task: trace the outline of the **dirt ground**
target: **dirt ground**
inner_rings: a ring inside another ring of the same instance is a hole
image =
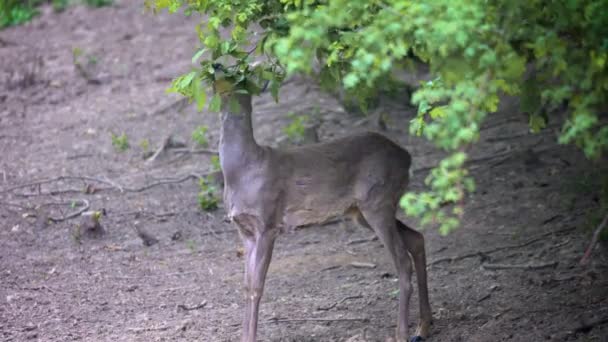
[[[209,125],[210,146],[215,147],[219,136],[217,115],[200,113],[164,92],[171,78],[190,68],[190,58],[198,43],[193,28],[199,18],[143,13],[141,2],[124,0],[111,7],[98,9],[75,6],[59,14],[45,7],[42,15],[27,25],[0,31],[0,341],[238,341],[242,308],[240,243],[235,229],[223,220],[224,210],[205,213],[197,208],[198,185],[193,175],[210,171],[210,156],[169,150],[151,163],[144,161],[141,141],[147,138],[153,151],[169,134],[193,147],[190,136],[196,125]],[[587,268],[578,265],[595,223],[588,218],[597,211],[597,176],[574,148],[554,145],[558,121],[539,135],[529,135],[525,117],[517,112],[517,99],[506,99],[503,108],[484,125],[482,140],[472,151],[471,170],[477,181],[477,192],[467,201],[463,227],[444,238],[433,227],[425,230],[429,268],[429,283],[434,322],[430,341],[608,341],[608,324],[592,324],[608,317],[608,255],[605,245],[598,245]],[[260,341],[381,341],[394,332],[397,314],[396,275],[380,242],[372,239],[369,232],[346,222],[306,228],[282,235],[277,244],[261,309]],[[296,77],[282,89],[280,105],[265,94],[254,102],[255,132],[260,143],[274,145],[283,140],[288,113],[318,113],[320,140],[377,127],[364,116],[347,113],[332,96],[322,93],[312,81]],[[407,135],[407,122],[415,112],[406,103],[384,102],[388,128],[384,133],[408,148],[414,157],[415,174],[410,188],[421,191],[426,170],[443,155],[422,139]],[[97,238],[76,235],[77,227],[86,227],[87,217],[66,218],[85,209],[106,211],[100,221],[107,234]],[[122,154],[114,150],[109,136],[125,132],[132,147]],[[144,230],[160,242],[148,247],[143,244],[136,230]],[[74,47],[83,52],[78,61],[86,72],[79,71],[72,59]],[[418,314],[416,289],[412,301],[412,331]],[[18,187],[49,178],[49,183]],[[526,267],[495,269],[496,264]],[[50,217],[58,222],[44,224]]]

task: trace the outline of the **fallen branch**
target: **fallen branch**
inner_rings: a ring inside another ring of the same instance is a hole
[[[318,307],[317,310],[322,311],[326,311],[330,310],[339,305],[343,303],[348,300],[355,299],[359,299],[364,297],[361,295],[355,295],[353,296],[348,296],[333,304],[327,307]]]
[[[216,238],[217,236],[217,235],[229,233],[237,233],[238,231],[236,228],[235,229],[217,230],[211,230],[210,228],[208,232],[206,232],[200,233],[199,236],[201,236],[214,235]]]
[[[174,108],[177,108],[176,112],[180,112],[188,103],[188,98],[181,98],[168,104],[148,114],[148,116],[164,115]]]
[[[131,192],[133,193],[142,192],[154,187],[162,185],[181,183],[191,179],[200,179],[207,176],[215,175],[218,171],[211,171],[203,174],[189,174],[179,178],[167,179],[151,183],[140,187],[134,188],[126,187],[108,179],[103,179],[87,176],[61,176],[49,179],[36,181],[14,186],[1,190],[0,193],[5,193],[20,189],[66,180],[79,180],[97,182],[109,185],[109,187],[92,189],[96,192],[115,189],[121,192]],[[51,191],[47,193],[29,194],[23,196],[34,195],[32,196],[43,195],[55,195],[70,192],[86,192],[86,187],[81,190],[71,189]]]
[[[22,184],[7,188],[0,191],[0,193],[5,193],[24,188],[32,187],[55,182],[67,180],[74,180],[93,181],[109,185],[113,185],[112,184],[104,180],[98,178],[87,176],[60,176],[58,177],[52,178],[44,180],[40,180]]]
[[[485,255],[490,254],[504,250],[524,247],[537,242],[545,239],[545,237],[550,235],[557,234],[573,230],[576,228],[572,227],[560,230],[548,232],[540,235],[540,236],[519,244],[503,246],[482,251],[473,252],[458,256],[441,258],[428,263],[428,267],[434,265],[444,262],[452,262],[474,257],[481,255]]]
[[[372,263],[358,262],[352,262],[349,264],[353,267],[358,268],[368,268],[372,269],[376,267],[376,265]]]
[[[151,163],[155,161],[159,155],[165,151],[169,146],[171,141],[171,136],[169,135],[165,139],[164,138],[162,143],[152,156],[146,160],[146,163]]]
[[[25,207],[18,204],[11,203],[7,202],[0,202],[0,206],[13,207],[17,208],[18,209],[22,210],[29,209]]]
[[[48,220],[54,223],[62,222],[79,216],[85,212],[90,208],[90,205],[88,201],[84,199],[77,200],[80,201],[84,204],[81,209],[67,216],[61,217],[62,218],[57,218],[49,217]]]
[[[196,310],[204,308],[207,304],[207,301],[203,301],[203,302],[197,305],[193,306],[186,306],[185,304],[181,304],[177,305],[177,309],[179,310],[190,311]]]
[[[552,268],[558,265],[558,262],[549,262],[551,263],[531,264],[510,265],[508,264],[493,264],[487,263],[482,265],[483,268],[487,270],[495,270],[514,269],[537,270],[547,268]]]
[[[166,326],[153,327],[147,328],[127,328],[128,333],[129,332],[136,333],[140,333],[150,331],[164,331],[169,329],[172,327],[164,325]]]
[[[584,266],[588,264],[591,255],[593,250],[599,239],[599,237],[602,231],[608,224],[608,214],[606,214],[606,215],[600,224],[595,230],[592,239],[581,260],[580,261],[580,265]]]
[[[346,243],[346,245],[353,245],[358,244],[365,243],[378,240],[378,238],[377,236],[373,236],[368,238],[357,239],[351,240]]]
[[[176,153],[193,154],[199,154],[218,155],[219,153],[220,152],[214,150],[206,149],[198,149],[180,148],[171,149]]]
[[[266,323],[274,323],[297,322],[348,322],[357,321],[368,322],[370,318],[336,318],[332,319],[328,318],[329,319],[321,318],[313,318],[291,319],[284,319],[272,318],[268,320],[267,319]]]
[[[174,179],[170,179],[156,182],[137,188],[124,188],[124,192],[142,192],[151,188],[161,185],[181,183],[190,179],[200,179],[205,176],[215,173],[215,171],[211,172],[204,174],[200,175],[194,174],[189,174],[180,178]]]

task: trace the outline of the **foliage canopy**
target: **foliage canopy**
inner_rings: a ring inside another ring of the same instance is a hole
[[[502,94],[521,96],[521,110],[529,115],[530,129],[535,132],[544,128],[552,112],[567,107],[569,118],[562,127],[559,143],[573,143],[580,147],[588,158],[599,158],[608,145],[608,126],[605,121],[608,96],[608,0],[439,0],[429,1],[389,0],[316,0],[145,0],[148,7],[174,12],[182,8],[187,16],[197,12],[207,16],[196,28],[202,47],[193,58],[196,68],[175,80],[170,90],[191,97],[201,110],[206,102],[205,88],[214,77],[214,63],[229,64],[227,76],[235,85],[244,82],[249,93],[258,94],[262,82],[267,81],[276,100],[283,77],[296,73],[315,73],[322,84],[331,88],[342,86],[363,101],[374,93],[396,70],[412,68],[415,62],[425,62],[429,67],[434,79],[420,85],[410,101],[418,107],[418,115],[411,121],[410,132],[424,136],[449,154],[426,178],[427,192],[405,194],[400,203],[408,215],[422,217],[423,223],[439,222],[442,234],[456,227],[463,210],[461,203],[467,192],[474,191],[474,184],[465,167],[468,147],[479,139],[481,123],[488,114],[496,112]],[[219,98],[215,97],[208,104],[213,111],[219,109]],[[264,61],[254,67],[249,65],[253,59]],[[449,210],[444,203],[454,203]]]

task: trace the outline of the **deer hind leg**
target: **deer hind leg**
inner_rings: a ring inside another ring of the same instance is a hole
[[[360,208],[365,220],[372,228],[386,248],[397,270],[399,278],[399,304],[398,321],[396,335],[397,342],[408,342],[409,309],[409,303],[412,291],[411,282],[412,266],[410,257],[404,237],[399,230],[394,216],[395,208],[388,206],[381,207],[377,206]]]
[[[355,208],[350,210],[347,214],[351,219],[354,222],[359,226],[373,231],[373,229],[366,220],[361,212],[358,208]]]
[[[398,220],[396,220],[396,224],[409,252],[412,257],[414,264],[418,286],[420,313],[420,320],[414,337],[426,338],[428,337],[432,318],[431,309],[429,301],[428,290],[426,266],[425,246],[423,234],[409,227],[405,224]]]
[[[414,267],[416,274],[419,295],[420,321],[418,325],[414,336],[411,340],[416,340],[417,336],[422,339],[429,337],[430,327],[432,319],[432,315],[429,301],[427,276],[426,267],[425,244],[423,235],[419,232],[408,226],[399,220],[395,219],[398,230],[405,244],[407,250],[414,262]],[[351,213],[353,220],[359,225],[371,229],[373,229],[360,211],[356,210]]]

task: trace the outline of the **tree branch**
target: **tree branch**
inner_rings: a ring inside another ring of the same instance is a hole
[[[452,262],[462,260],[468,258],[474,257],[485,254],[491,254],[500,251],[504,250],[509,249],[519,248],[527,246],[536,242],[544,240],[546,236],[565,232],[573,230],[573,227],[555,231],[553,231],[542,234],[537,237],[522,243],[513,245],[502,246],[495,248],[479,251],[473,252],[458,256],[441,258],[428,263],[428,267],[434,265],[444,262]]]

